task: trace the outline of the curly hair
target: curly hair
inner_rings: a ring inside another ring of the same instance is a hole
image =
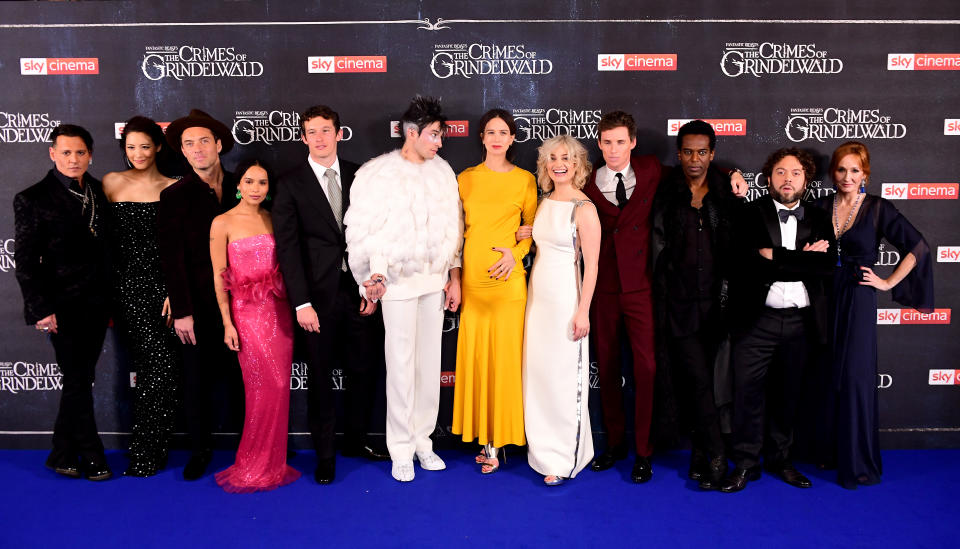
[[[773,167],[780,161],[789,156],[797,158],[803,168],[805,176],[805,183],[808,183],[814,179],[816,174],[816,166],[813,157],[807,152],[797,148],[792,147],[790,148],[781,148],[772,153],[766,160],[763,166],[762,171],[763,175],[769,180],[772,174]]]
[[[538,149],[537,172],[537,181],[544,193],[551,192],[554,187],[553,181],[547,168],[547,163],[551,153],[560,147],[564,147],[576,165],[572,186],[578,190],[584,187],[592,170],[592,166],[588,158],[587,150],[581,143],[567,134],[562,134],[546,140]]]

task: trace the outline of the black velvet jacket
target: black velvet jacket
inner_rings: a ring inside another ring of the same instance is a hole
[[[100,182],[88,174],[83,175],[83,183],[93,189],[93,204],[87,206],[95,208],[96,218],[92,232],[90,227],[89,208],[85,214],[82,204],[57,177],[52,168],[45,178],[16,195],[13,202],[15,218],[15,253],[16,275],[24,299],[24,316],[27,324],[33,324],[42,319],[65,309],[91,306],[102,307],[108,300],[111,286],[107,203]]]

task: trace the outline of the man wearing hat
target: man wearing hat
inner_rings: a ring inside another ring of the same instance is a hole
[[[223,325],[216,299],[209,247],[210,224],[214,218],[236,204],[232,175],[223,169],[219,158],[233,147],[234,141],[227,127],[204,112],[194,108],[188,116],[173,121],[167,128],[166,138],[172,149],[181,151],[192,169],[191,173],[161,192],[157,219],[161,263],[170,301],[175,331],[182,344],[183,373],[182,377],[185,414],[193,453],[184,470],[184,478],[191,481],[202,477],[211,459],[213,418],[212,401],[214,381],[219,379],[230,387],[241,382],[235,358],[230,356],[223,342]]]

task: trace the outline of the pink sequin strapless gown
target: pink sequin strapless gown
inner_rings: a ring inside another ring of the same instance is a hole
[[[228,244],[228,269],[223,274],[226,289],[230,292],[232,318],[239,335],[240,349],[238,354],[245,390],[245,418],[242,436],[234,465],[215,475],[216,482],[228,492],[241,493],[270,490],[294,481],[301,475],[286,463],[291,367],[293,351],[293,335],[292,318],[277,260],[273,234],[262,234],[237,240]]]

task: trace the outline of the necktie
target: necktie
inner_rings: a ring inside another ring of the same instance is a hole
[[[337,175],[335,170],[328,168],[323,175],[327,183],[328,200],[338,226],[342,232],[342,193],[339,185],[337,182]],[[341,263],[341,270],[347,272],[347,264],[344,257]]]
[[[324,178],[327,183],[328,198],[334,216],[340,229],[342,230],[342,195],[341,190],[337,182],[336,171],[329,167],[324,174]]]
[[[627,198],[626,193],[625,186],[622,173],[616,173],[617,183],[615,195],[617,202],[618,208],[622,209],[626,206],[627,202]]]
[[[795,216],[798,222],[802,220],[804,215],[803,206],[799,206],[793,210],[779,209],[778,212],[779,218],[781,223],[786,223],[790,216]]]

